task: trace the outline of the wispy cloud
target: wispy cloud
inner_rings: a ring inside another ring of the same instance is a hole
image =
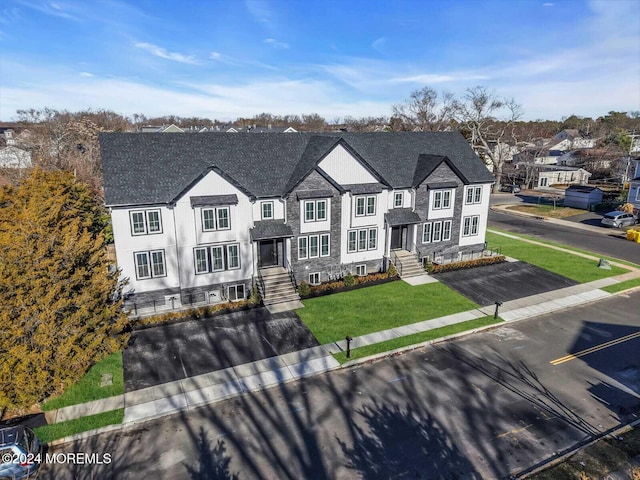
[[[213,51],[215,52],[211,52],[209,58],[213,60],[220,61],[224,60],[223,59],[223,57],[221,53],[217,52]]]
[[[265,43],[271,46],[276,49],[289,49],[289,44],[284,42],[279,41],[276,39],[272,38],[268,38],[264,40],[264,44]]]
[[[73,6],[70,5],[64,2],[36,2],[25,0],[18,0],[18,4],[46,15],[48,15],[69,20],[80,21],[80,17],[73,13]]]
[[[556,4],[549,2],[545,2],[547,3],[543,3],[543,7],[554,7],[555,5]]]
[[[90,78],[95,76],[91,73],[87,72],[81,72],[80,75],[82,77]]]
[[[275,15],[269,4],[264,0],[245,0],[245,6],[250,16],[257,22],[268,28],[270,30],[275,30]]]
[[[148,43],[143,42],[135,43],[135,47],[142,49],[152,54],[161,58],[181,63],[196,65],[198,62],[194,56],[190,56],[179,53],[173,52],[169,52],[165,49],[156,45]]]
[[[373,49],[382,53],[383,48],[388,40],[384,37],[380,37],[373,42],[371,46]]]

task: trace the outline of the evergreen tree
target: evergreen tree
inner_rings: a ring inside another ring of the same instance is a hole
[[[122,333],[128,321],[121,308],[121,300],[115,300],[121,288],[117,273],[109,272],[104,241],[104,209],[92,196],[86,184],[78,182],[67,172],[48,172],[37,169],[17,187],[8,186],[0,190],[0,340],[0,409],[18,409],[27,407],[63,390],[83,376],[93,363],[122,348],[126,344],[127,335]]]

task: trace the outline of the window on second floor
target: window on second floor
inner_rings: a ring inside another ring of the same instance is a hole
[[[202,227],[203,231],[229,230],[231,228],[230,223],[230,208],[226,205],[225,207],[207,208],[202,208]]]
[[[440,209],[447,209],[451,207],[451,198],[452,190],[437,190],[433,192],[433,210]]]
[[[309,200],[304,202],[304,221],[306,222],[323,221],[327,220],[327,199],[321,200]]]
[[[474,187],[467,187],[466,193],[466,197],[465,204],[477,204],[481,203],[482,197],[482,186],[476,186]]]
[[[396,192],[394,195],[394,208],[401,208],[403,205],[403,192]]]
[[[130,212],[130,217],[131,231],[132,235],[141,235],[162,233],[162,226],[160,210],[144,210],[140,211],[134,211]]]
[[[357,196],[356,199],[356,209],[355,216],[371,216],[376,214],[376,196]]]
[[[463,218],[463,231],[462,235],[466,237],[467,236],[473,236],[478,235],[479,223],[479,216],[469,216]]]
[[[262,220],[271,219],[273,219],[274,213],[273,211],[274,207],[274,203],[270,201],[268,202],[262,202],[261,207],[261,216]]]

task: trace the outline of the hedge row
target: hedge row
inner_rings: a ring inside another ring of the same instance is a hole
[[[457,270],[502,263],[506,261],[506,257],[502,255],[497,255],[499,256],[484,257],[472,260],[448,263],[449,264],[429,264],[427,267],[427,271],[434,274]]]
[[[389,269],[388,272],[371,274],[364,276],[359,276],[347,275],[340,280],[323,283],[319,285],[310,285],[306,282],[302,281],[298,287],[298,292],[302,299],[346,291],[368,286],[385,283],[397,280],[397,271],[394,269]]]

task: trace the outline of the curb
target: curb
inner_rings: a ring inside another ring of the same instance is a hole
[[[564,452],[548,458],[548,459],[541,462],[531,470],[523,470],[509,477],[515,479],[520,478],[524,479],[530,476],[545,470],[561,463],[580,451],[592,445],[605,438],[610,437],[614,438],[627,432],[640,424],[640,419],[638,419],[621,426],[619,426],[604,432],[585,443],[580,444],[580,443]]]

